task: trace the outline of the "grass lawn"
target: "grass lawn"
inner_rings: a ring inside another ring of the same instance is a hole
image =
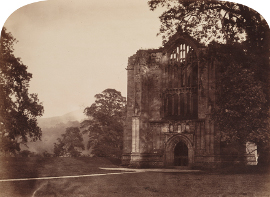
[[[58,176],[62,176],[75,175],[96,173],[103,170],[99,170],[99,167],[118,167],[105,158],[93,158],[83,157],[79,158],[49,157],[48,158],[44,157],[2,157],[0,161],[0,179],[24,178],[37,177]]]
[[[141,173],[123,174],[118,174],[90,177],[71,178],[65,179],[39,180],[7,182],[0,182],[0,196],[66,196],[123,196],[215,196],[270,196],[270,178],[269,174],[257,173],[243,173],[239,174],[235,173],[206,172],[194,173],[175,173],[153,172],[139,172]],[[112,171],[99,170],[99,167],[118,167],[104,158],[2,158],[0,164],[1,164],[0,173],[0,179],[34,177],[60,176],[90,174],[105,174]]]

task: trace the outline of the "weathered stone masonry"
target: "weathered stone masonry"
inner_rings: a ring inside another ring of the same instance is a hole
[[[176,34],[163,48],[152,50],[140,50],[134,55],[129,58],[127,69],[128,80],[127,89],[127,112],[126,127],[124,133],[123,155],[122,160],[123,165],[129,165],[139,167],[199,166],[219,163],[220,159],[220,135],[209,118],[209,114],[215,103],[215,64],[212,62],[203,63],[199,61],[200,55],[204,52],[205,48],[187,35]]]

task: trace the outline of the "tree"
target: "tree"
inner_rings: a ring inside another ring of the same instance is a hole
[[[242,43],[243,50],[245,50],[247,56],[253,56],[256,60],[257,69],[255,74],[257,78],[264,82],[265,91],[269,91],[269,34],[269,27],[265,19],[257,12],[246,6],[232,2],[209,0],[204,1],[188,0],[151,0],[147,2],[152,11],[156,9],[160,6],[167,8],[160,17],[161,25],[159,34],[163,34],[163,42],[166,43],[170,37],[177,31],[185,32],[202,43],[206,45],[212,42],[215,42],[229,45],[233,45],[236,43]]]
[[[262,44],[269,28],[264,18],[257,12],[243,5],[231,2],[210,0],[206,1],[186,0],[151,0],[147,3],[152,11],[156,9],[160,6],[167,8],[160,17],[161,24],[160,32],[165,40],[175,33],[179,29],[187,33],[202,42],[207,42],[216,41],[222,43],[229,43],[242,41],[246,38],[252,42],[249,43],[255,46],[258,42]],[[264,39],[255,40],[259,37]]]
[[[252,66],[255,64],[252,59],[252,58],[245,55],[241,47],[236,45],[220,45],[218,46],[209,46],[212,56],[219,60],[218,67],[218,75],[216,81],[216,107],[213,109],[212,118],[217,124],[222,133],[223,141],[232,142],[239,141],[242,145],[248,141],[254,142],[257,144],[265,144],[269,143],[268,118],[269,119],[267,97],[264,91],[264,83],[256,78],[256,67]]]
[[[222,135],[222,140],[227,143],[234,141],[241,144],[248,141],[255,142],[261,150],[270,150],[269,119],[270,91],[269,82],[269,27],[263,17],[255,11],[243,5],[230,2],[222,1],[166,0],[150,0],[148,3],[151,10],[155,10],[160,6],[167,8],[160,17],[161,23],[160,33],[163,35],[164,44],[176,31],[186,33],[196,39],[201,43],[208,46],[208,50],[201,57],[200,61],[209,60],[216,62],[218,73],[216,84],[216,91],[217,97],[216,105],[211,115]]]
[[[84,150],[85,148],[83,142],[83,138],[79,128],[77,127],[69,127],[68,129],[67,127],[65,134],[62,134],[62,139],[60,138],[56,139],[58,140],[58,143],[55,143],[54,146],[54,155],[58,157],[61,156],[79,157],[81,154],[80,150]]]
[[[121,157],[122,149],[123,131],[124,127],[125,109],[126,99],[122,96],[120,92],[113,89],[106,89],[101,93],[95,95],[96,101],[89,107],[85,108],[84,113],[90,118],[81,123],[81,127],[84,129],[83,133],[88,133],[89,139],[87,146],[87,148],[92,150],[92,154],[99,156],[105,156],[119,158]]]
[[[177,31],[181,31],[186,33],[200,42],[206,45],[213,41],[219,43],[227,44],[242,43],[243,50],[245,50],[247,55],[257,57],[257,71],[256,76],[261,79],[264,83],[269,84],[269,27],[265,19],[257,12],[246,6],[232,2],[209,0],[204,1],[186,0],[150,0],[148,4],[151,10],[155,10],[160,6],[167,8],[160,17],[161,25],[160,32],[163,36],[163,42],[166,43],[169,38]],[[264,86],[268,91],[268,87]]]
[[[42,132],[40,128],[37,124],[37,117],[42,115],[44,111],[42,105],[39,101],[37,94],[29,94],[28,90],[29,86],[29,82],[32,77],[31,73],[27,72],[27,66],[24,65],[20,59],[15,57],[13,53],[13,46],[16,40],[10,33],[7,33],[5,26],[1,31],[0,60],[0,134],[1,142],[0,149],[3,151],[15,152],[20,150],[20,147],[18,143],[26,143],[30,139],[35,141],[41,138]]]

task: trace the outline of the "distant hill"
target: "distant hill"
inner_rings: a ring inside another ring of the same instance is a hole
[[[74,111],[68,113],[61,116],[58,116],[46,118],[38,118],[38,125],[42,128],[48,128],[53,127],[60,123],[66,123],[70,121],[78,121],[80,122],[87,118],[84,114],[82,109]]]
[[[42,136],[41,141],[31,142],[26,143],[29,148],[28,148],[24,146],[21,147],[22,150],[27,149],[30,151],[35,152],[39,154],[41,154],[46,151],[50,153],[53,153],[54,143],[57,143],[57,138],[58,138],[62,137],[60,136],[65,133],[66,128],[71,127],[80,127],[80,122],[88,118],[83,114],[83,110],[75,110],[77,111],[70,112],[61,116],[52,117],[46,118],[38,118],[38,124],[39,126],[42,130]],[[86,145],[87,139],[87,135],[84,135],[84,140]],[[85,154],[88,151],[84,151]]]

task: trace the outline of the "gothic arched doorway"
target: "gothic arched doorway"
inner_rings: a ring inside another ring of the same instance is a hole
[[[164,163],[166,167],[175,166],[185,166],[192,167],[192,165],[194,161],[194,151],[193,146],[191,141],[187,136],[182,134],[177,134],[179,135],[172,136],[166,143]]]
[[[180,141],[179,144],[178,142],[174,149],[174,166],[188,166],[188,148],[185,143],[184,143]]]

